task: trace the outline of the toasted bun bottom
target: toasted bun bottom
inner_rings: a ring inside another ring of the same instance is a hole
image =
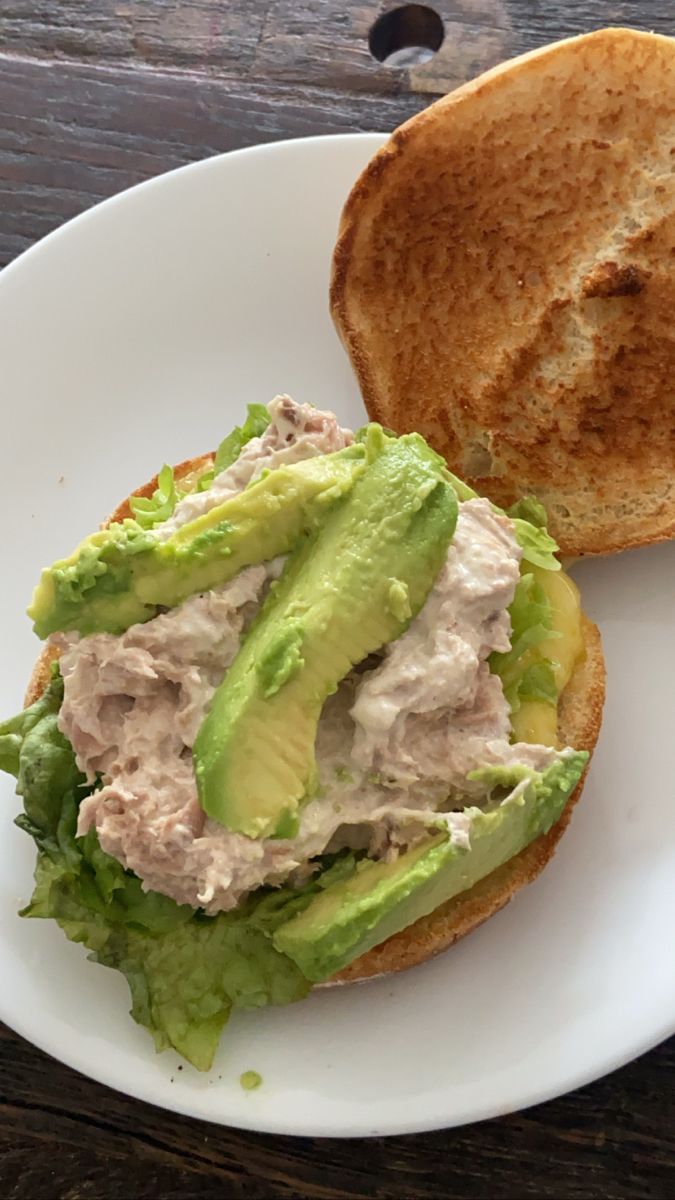
[[[355,960],[321,987],[350,983],[407,969],[435,956],[469,933],[505,906],[519,890],[538,876],[554,853],[583,789],[583,776],[557,823],[515,857],[470,889]],[[558,732],[560,743],[592,752],[599,734],[605,691],[605,670],[600,635],[597,627],[583,616],[585,653],[560,699]],[[58,656],[54,648],[47,643],[36,663],[30,679],[25,699],[26,707],[38,699],[49,682],[52,663]],[[209,466],[211,456],[185,461],[175,468],[176,479],[180,479]],[[103,525],[129,517],[131,513],[127,498]],[[155,477],[135,494],[149,496],[158,485]]]

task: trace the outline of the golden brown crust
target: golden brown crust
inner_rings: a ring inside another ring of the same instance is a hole
[[[356,960],[329,981],[329,985],[347,983],[409,968],[439,953],[481,924],[506,904],[520,888],[535,879],[551,857],[570,819],[572,809],[580,797],[583,785],[582,778],[556,825],[517,856],[471,889]],[[599,631],[585,616],[583,622],[585,657],[577,667],[561,698],[559,714],[559,736],[562,743],[592,751],[597,740],[601,722],[605,685],[604,663]],[[36,663],[25,696],[26,707],[38,699],[49,682],[51,665],[58,655],[51,645],[47,643]],[[212,457],[208,455],[181,463],[175,470],[176,479],[181,479],[205,469]],[[116,509],[103,526],[131,515],[128,498]],[[155,477],[134,495],[150,496],[158,484]]]
[[[544,835],[535,840],[519,854],[473,887],[351,963],[330,980],[331,984],[349,983],[410,968],[440,953],[471,932],[505,906],[521,888],[532,882],[548,863],[569,823],[574,806],[580,798],[584,781],[583,777],[567,804],[558,822]],[[600,636],[596,626],[584,616],[583,625],[586,654],[561,697],[559,725],[559,736],[562,743],[592,752],[599,734],[605,691],[605,672]]]
[[[43,648],[40,655],[35,664],[30,677],[24,700],[24,707],[28,707],[40,697],[49,684],[51,673],[51,664],[59,658],[58,651],[48,643]]]
[[[625,29],[610,29],[548,46],[491,70],[432,105],[398,129],[361,175],[345,205],[333,262],[330,309],[352,362],[371,418],[402,432],[418,429],[462,477],[503,506],[532,491],[549,511],[549,527],[566,555],[607,553],[675,536],[675,277],[671,268],[675,233],[675,177],[672,172],[672,131],[675,120],[675,40]]]

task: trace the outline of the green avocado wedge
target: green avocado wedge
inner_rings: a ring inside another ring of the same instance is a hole
[[[365,445],[369,463],[344,500],[329,513],[317,533],[296,549],[252,626],[228,672],[197,735],[193,753],[200,801],[207,814],[231,829],[255,838],[293,836],[301,804],[311,795],[315,782],[314,742],[322,705],[355,663],[399,636],[422,606],[443,563],[456,524],[458,508],[455,491],[443,477],[441,460],[416,433],[392,440],[377,426],[370,426]]]
[[[155,617],[159,606],[173,608],[190,596],[227,582],[244,568],[289,552],[294,545],[321,522],[328,508],[348,492],[365,467],[366,447],[354,444],[335,453],[285,465],[267,473],[244,490],[178,529],[167,541],[161,541],[152,530],[144,530],[133,520],[114,524],[87,537],[68,559],[60,560],[43,572],[28,611],[38,636],[43,638],[57,631],[77,630],[82,635],[105,632],[119,635],[131,625]]]
[[[511,784],[521,775],[521,781],[503,802],[487,811],[471,808],[470,849],[453,844],[445,833],[437,834],[390,863],[363,859],[352,876],[333,885],[316,897],[304,911],[279,927],[274,935],[275,948],[293,960],[309,980],[317,983],[330,977],[360,955],[444,904],[507,862],[558,820],[570,795],[583,773],[589,755],[584,752],[565,751],[545,772],[539,774],[517,767],[511,771]],[[510,770],[502,768],[492,772],[495,784],[505,784]],[[489,783],[490,769],[479,773]]]

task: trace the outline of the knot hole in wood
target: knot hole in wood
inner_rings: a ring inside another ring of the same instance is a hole
[[[368,41],[371,55],[379,62],[388,66],[401,68],[417,66],[431,59],[443,43],[445,35],[443,22],[439,14],[430,6],[418,4],[406,4],[382,13],[370,28]]]

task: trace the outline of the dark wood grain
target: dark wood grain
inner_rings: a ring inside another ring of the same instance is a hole
[[[85,0],[51,0],[38,4],[31,0],[4,0],[0,17],[0,31],[3,49],[37,57],[89,61],[99,64],[140,63],[156,66],[215,68],[241,74],[251,63],[260,37],[269,4],[235,0],[215,4],[208,0],[168,3],[163,0],[120,0],[116,3],[92,2]]]
[[[204,0],[85,0],[4,0],[0,8],[0,49],[32,57],[110,65],[136,65],[196,71],[238,79],[275,81],[362,92],[444,91],[502,60],[552,40],[609,24],[621,24],[671,34],[675,21],[672,5],[662,0],[491,0],[438,0],[432,5],[443,19],[447,37],[432,61],[409,72],[376,63],[368,52],[368,32],[379,12],[398,7],[395,0],[380,4],[359,0]]]
[[[578,1200],[671,1200],[675,1168],[674,1041],[596,1085],[531,1111],[465,1129],[405,1137],[354,1142],[270,1137],[230,1131],[132,1102],[50,1060],[8,1032],[0,1042],[2,1069],[0,1104],[3,1196],[10,1200],[71,1200],[91,1196],[108,1200],[177,1200],[181,1197],[246,1197],[250,1200],[290,1200],[298,1195],[316,1200],[376,1196],[384,1200],[435,1200],[439,1197],[554,1198]]]
[[[417,95],[373,96],[365,106],[357,97],[316,87],[179,75],[142,68],[98,68],[77,63],[60,64],[0,57],[0,265],[5,263],[52,228],[101,199],[170,168],[237,147],[283,138],[373,129],[390,129],[423,106],[425,100]]]
[[[368,51],[367,34],[378,13],[396,5],[320,0],[5,0],[0,6],[0,266],[69,217],[123,188],[173,167],[225,150],[288,136],[392,128],[434,97],[502,59],[565,35],[613,23],[675,33],[675,8],[662,0],[441,0],[433,5],[445,21],[445,42],[431,61],[404,71],[374,62]],[[675,1192],[675,1040],[601,1082],[529,1112],[461,1130],[363,1142],[297,1140],[245,1134],[178,1117],[124,1098],[60,1066],[9,1031],[0,1029],[0,1200],[198,1200],[378,1197],[382,1200],[434,1200],[438,1197],[536,1197],[544,1200],[669,1200]]]

